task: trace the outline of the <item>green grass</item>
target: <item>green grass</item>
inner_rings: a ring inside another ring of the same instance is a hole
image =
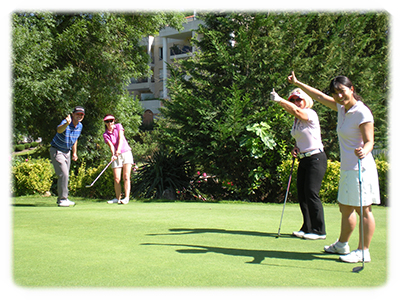
[[[337,239],[340,228],[340,214],[337,205],[324,206],[327,231],[327,241],[307,241],[291,237],[289,233],[301,227],[301,214],[297,204],[287,204],[285,211],[280,238],[276,238],[282,209],[282,204],[189,203],[155,203],[131,202],[124,206],[75,198],[77,206],[68,208],[56,207],[54,198],[32,197],[13,198],[13,270],[14,281],[18,286],[41,287],[316,287],[370,287],[383,286],[387,279],[387,232],[386,225],[387,207],[373,207],[377,226],[371,247],[372,262],[367,264],[364,270],[358,274],[350,272],[355,265],[340,262],[337,255],[322,253],[323,246],[332,243]],[[358,232],[354,232],[350,242],[351,249],[355,249],[358,239]]]

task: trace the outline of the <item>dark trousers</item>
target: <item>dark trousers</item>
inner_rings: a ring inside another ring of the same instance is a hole
[[[321,235],[326,235],[323,207],[319,195],[321,184],[327,168],[327,159],[325,153],[322,152],[300,160],[297,173],[297,186],[299,203],[303,217],[303,224],[300,230],[306,233],[313,233]]]

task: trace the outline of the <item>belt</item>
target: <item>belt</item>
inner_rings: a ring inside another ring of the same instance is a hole
[[[301,159],[305,157],[309,157],[316,154],[324,152],[323,149],[316,149],[305,153],[300,153],[299,152],[298,157]]]

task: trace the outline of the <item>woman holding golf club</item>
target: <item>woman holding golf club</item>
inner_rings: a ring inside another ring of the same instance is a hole
[[[325,246],[324,250],[329,253],[345,254],[339,258],[345,262],[354,263],[371,261],[369,247],[375,228],[375,222],[370,205],[380,203],[378,175],[374,159],[371,152],[374,144],[374,123],[373,116],[370,110],[356,93],[352,82],[345,76],[335,77],[330,84],[330,96],[297,80],[293,71],[288,78],[289,82],[300,88],[312,98],[331,109],[338,112],[337,132],[339,137],[341,168],[338,195],[339,208],[342,216],[341,221],[341,232],[338,240],[329,246]],[[362,216],[360,223],[360,234],[358,248],[351,252],[348,243],[350,237],[356,226],[357,220],[356,213]],[[359,172],[359,159],[361,163],[361,172]]]
[[[324,215],[323,207],[319,195],[321,184],[327,168],[327,159],[323,149],[320,132],[319,119],[315,111],[310,108],[313,106],[313,100],[304,92],[299,87],[291,92],[287,101],[282,98],[273,90],[271,94],[271,100],[278,102],[281,107],[287,112],[295,117],[293,126],[290,134],[295,138],[296,144],[292,152],[293,159],[297,157],[300,159],[297,174],[297,188],[300,207],[303,217],[303,224],[300,230],[292,233],[297,237],[310,240],[325,239],[326,237]]]
[[[115,124],[115,117],[109,114],[104,117],[105,129],[103,136],[105,142],[110,148],[112,155],[111,161],[113,161],[112,166],[114,178],[114,185],[116,197],[107,203],[129,204],[130,190],[130,177],[132,166],[134,162],[132,153],[124,134],[124,129],[121,123]],[[121,171],[122,171],[124,183],[125,198],[121,200]]]

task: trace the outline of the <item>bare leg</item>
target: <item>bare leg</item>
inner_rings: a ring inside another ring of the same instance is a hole
[[[123,167],[123,178],[124,182],[125,198],[128,198],[129,200],[130,194],[131,185],[130,178],[132,166],[132,164],[124,164]]]
[[[121,178],[121,172],[122,168],[115,168],[113,169],[114,181],[114,185],[116,197],[119,201],[121,198],[121,186],[120,182]]]
[[[340,211],[342,215],[341,226],[341,231],[339,239],[339,242],[344,243],[349,241],[351,235],[355,228],[357,223],[357,219],[355,211],[355,207],[351,206],[343,205],[339,203]]]
[[[364,239],[364,249],[369,249],[373,234],[375,230],[375,224],[374,215],[373,217],[371,206],[365,206],[367,207],[363,207],[363,219]],[[362,249],[361,242],[361,225],[360,227],[360,235],[358,249]],[[358,207],[357,206],[356,210],[359,215],[360,215],[360,208]]]

